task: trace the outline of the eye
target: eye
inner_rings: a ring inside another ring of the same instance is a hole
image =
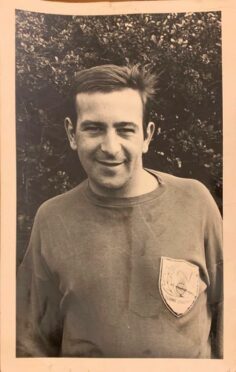
[[[92,125],[91,126],[87,126],[84,128],[84,132],[85,131],[93,133],[97,133],[102,132],[103,129],[101,127]]]
[[[135,129],[131,127],[125,127],[123,128],[119,128],[118,131],[119,133],[124,134],[130,134],[135,133]]]

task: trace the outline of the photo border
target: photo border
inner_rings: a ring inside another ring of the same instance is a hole
[[[0,86],[1,90],[0,112],[1,116],[1,250],[1,364],[2,372],[19,371],[43,371],[60,372],[89,371],[93,372],[124,371],[139,371],[144,369],[150,371],[183,371],[236,372],[236,342],[235,338],[236,330],[236,294],[235,290],[236,274],[236,240],[235,227],[236,195],[234,188],[236,177],[235,167],[236,129],[236,96],[235,92],[236,82],[236,50],[235,46],[236,22],[236,4],[232,1],[200,1],[196,0],[182,1],[133,1],[90,3],[60,3],[41,0],[16,0],[9,2],[3,0],[1,7],[1,16],[0,20],[1,34]],[[101,358],[97,359],[85,358],[15,358],[15,296],[16,292],[15,279],[16,257],[16,149],[15,126],[15,9],[25,10],[46,13],[70,15],[96,15],[144,13],[159,13],[197,11],[222,11],[223,99],[223,205],[224,215],[224,310],[224,360],[186,359],[167,359]]]

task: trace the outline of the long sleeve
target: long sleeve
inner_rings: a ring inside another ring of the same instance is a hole
[[[40,227],[40,219],[37,214],[32,231],[30,242],[24,259],[18,271],[17,278],[17,346],[16,355],[19,357],[35,356],[33,357],[48,356],[56,356],[60,353],[61,333],[61,323],[59,307],[60,303],[60,294],[54,279],[52,275],[49,271],[41,252],[41,245],[45,244],[45,240],[42,242]]]
[[[208,198],[207,215],[205,229],[205,251],[207,267],[210,281],[210,287],[208,295],[208,302],[212,312],[212,325],[211,329],[212,351],[212,358],[223,358],[223,263],[222,240],[222,218],[216,205],[211,196]]]

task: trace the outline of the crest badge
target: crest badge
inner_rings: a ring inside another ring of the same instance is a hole
[[[180,317],[187,313],[191,308],[195,302],[198,296],[199,292],[199,267],[187,261],[179,259],[174,259],[166,257],[161,257],[160,273],[159,280],[159,289],[163,300],[167,307],[176,317]]]

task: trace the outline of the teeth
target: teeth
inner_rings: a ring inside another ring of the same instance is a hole
[[[114,166],[122,164],[122,162],[108,162],[99,160],[100,163],[107,165]]]
[[[101,163],[109,166],[116,166],[122,164],[120,163],[111,163],[103,162]]]
[[[104,161],[101,163],[109,165],[117,165],[122,163],[108,163]]]

